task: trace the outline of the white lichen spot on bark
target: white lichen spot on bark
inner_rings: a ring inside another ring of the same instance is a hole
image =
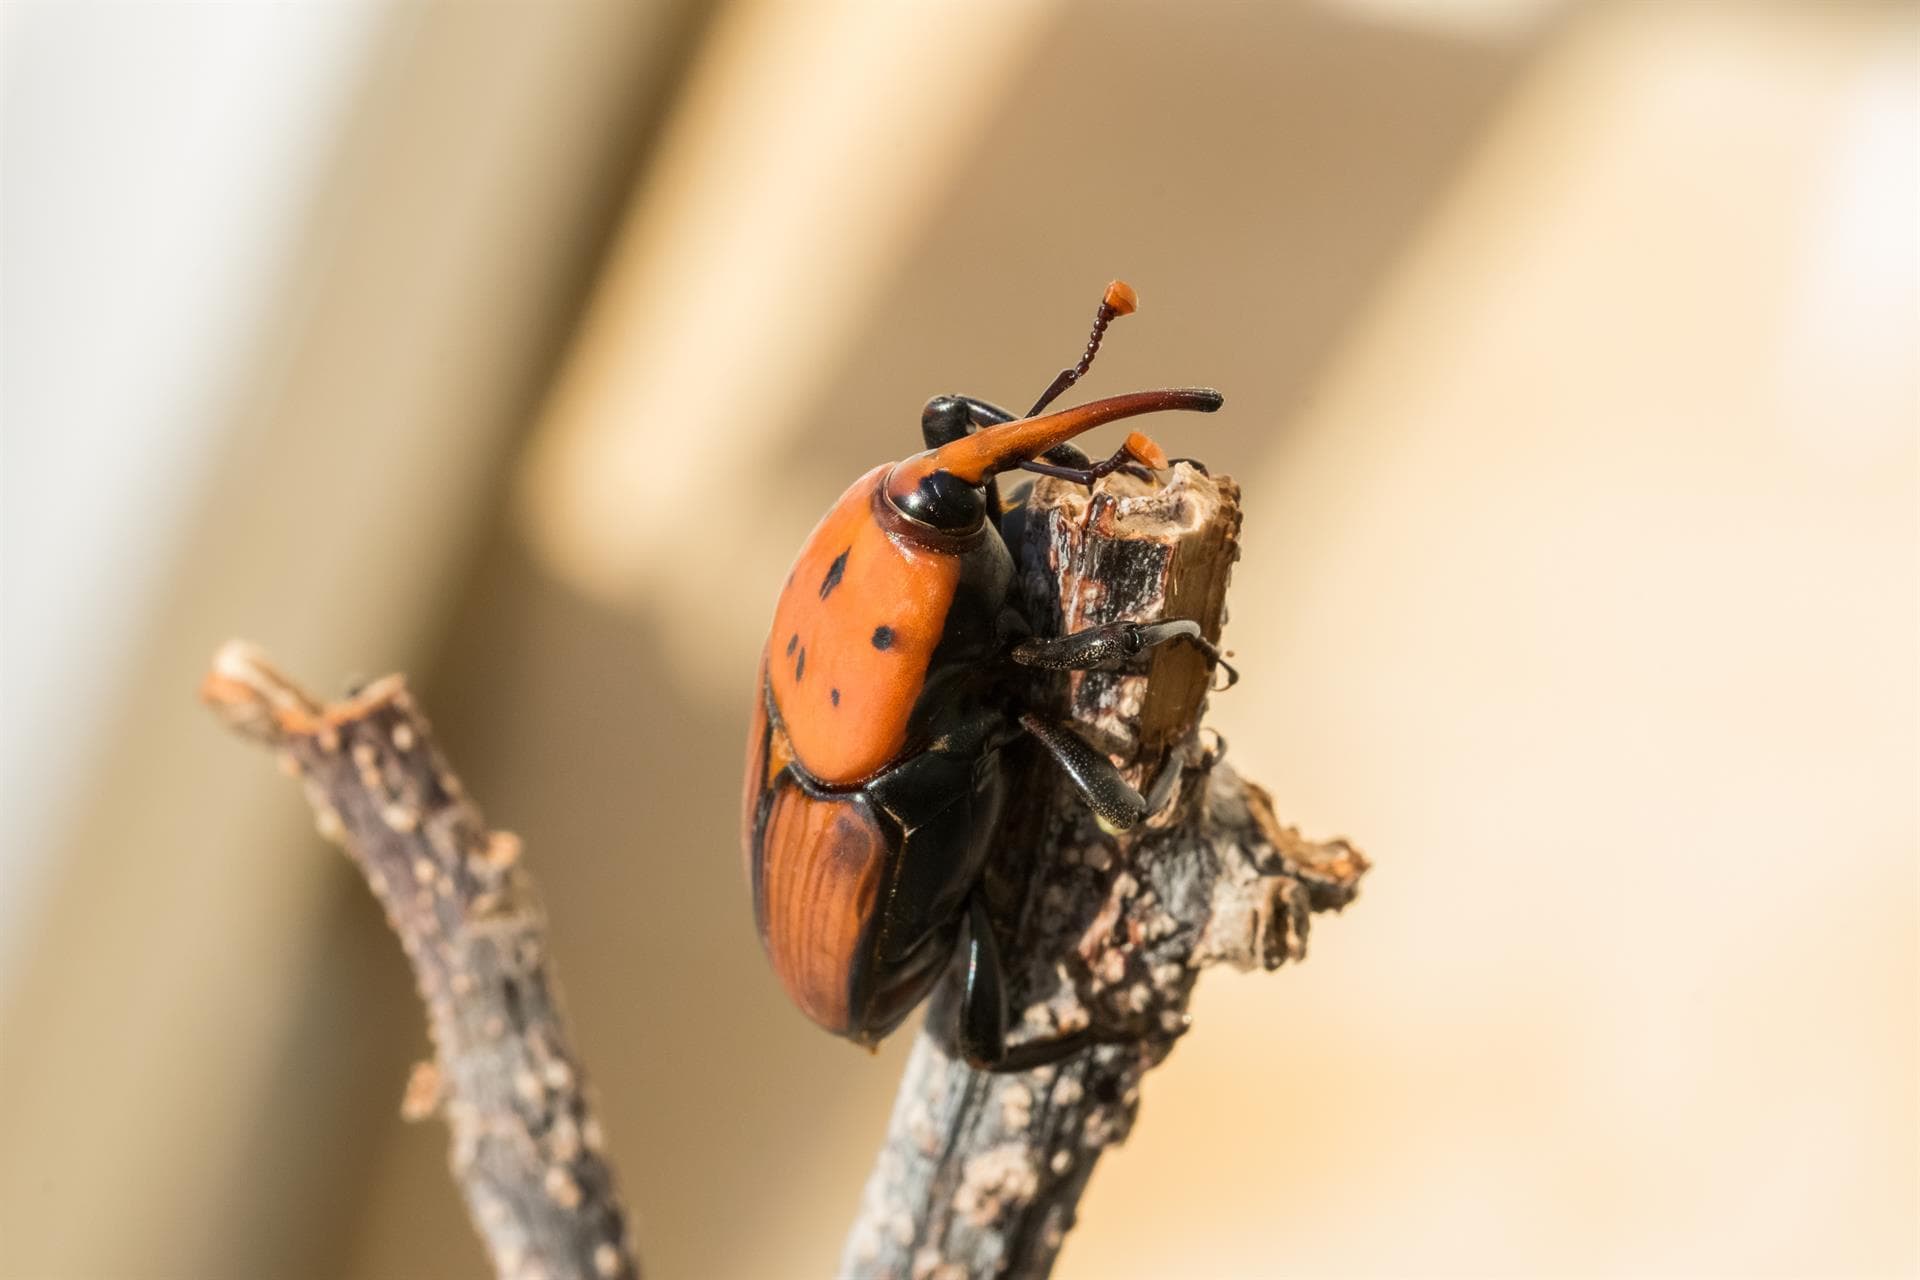
[[[562,1112],[555,1120],[546,1138],[548,1155],[556,1162],[569,1163],[580,1156],[582,1149],[582,1144],[579,1127],[570,1115]]]
[[[583,1197],[580,1186],[568,1169],[561,1165],[557,1164],[548,1167],[542,1184],[548,1197],[563,1208],[570,1210],[577,1208]]]
[[[924,1246],[915,1253],[912,1260],[910,1274],[911,1280],[967,1280],[965,1269],[957,1263],[945,1260],[937,1248]]]
[[[954,1193],[953,1206],[956,1213],[976,1227],[988,1227],[1011,1209],[1024,1205],[1037,1191],[1038,1179],[1025,1144],[1016,1142],[1001,1145],[968,1159],[963,1167],[961,1184]]]
[[[1009,1082],[1001,1094],[1001,1122],[1006,1129],[1015,1132],[1023,1130],[1031,1118],[1032,1094],[1023,1084],[1016,1080]]]

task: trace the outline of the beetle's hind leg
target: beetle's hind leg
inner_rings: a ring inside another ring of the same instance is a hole
[[[976,886],[969,898],[968,908],[966,972],[957,1029],[957,1045],[964,1059],[977,1070],[1000,1073],[1027,1071],[1058,1062],[1097,1044],[1137,1044],[1144,1038],[1141,1034],[1099,1030],[1090,1025],[1073,1032],[1026,1041],[1010,1047],[1005,1043],[1009,1020],[1005,970],[982,889]],[[1183,1025],[1174,1035],[1185,1033]]]
[[[968,907],[968,935],[965,982],[957,1029],[958,1048],[967,1062],[977,1070],[1000,1072],[1026,1071],[1058,1061],[1097,1042],[1089,1028],[1062,1036],[1024,1042],[1009,1049],[1005,1042],[1009,1016],[1004,968],[982,890],[976,887],[970,896]]]

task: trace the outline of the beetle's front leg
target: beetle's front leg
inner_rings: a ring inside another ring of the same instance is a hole
[[[967,394],[935,396],[923,409],[922,422],[923,441],[928,449],[936,449],[963,438],[979,427],[1001,425],[1015,420],[1013,413],[989,402]],[[989,478],[985,484],[989,517],[997,526],[1004,507],[996,478]]]
[[[1172,640],[1183,639],[1199,648],[1211,663],[1228,672],[1228,688],[1239,679],[1236,669],[1224,661],[1218,648],[1205,638],[1198,623],[1188,618],[1149,624],[1118,622],[1090,628],[1061,637],[1024,639],[1009,652],[1015,663],[1050,670],[1079,670],[1112,669],[1123,665],[1129,658]]]
[[[1128,446],[1124,445],[1112,455],[1099,462],[1092,462],[1077,448],[1069,456],[1063,453],[1072,446],[1049,451],[1045,461],[1031,460],[1021,463],[1018,469],[1035,474],[1064,479],[1089,488],[1100,479],[1117,471],[1125,470],[1144,479],[1151,479],[1151,472]]]

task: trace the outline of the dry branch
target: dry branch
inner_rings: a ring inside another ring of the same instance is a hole
[[[1310,914],[1349,903],[1368,862],[1346,842],[1312,843],[1276,821],[1267,794],[1216,760],[1217,741],[1199,731],[1210,676],[1198,651],[1176,643],[1157,650],[1144,673],[1078,673],[1062,686],[1059,710],[1091,740],[1109,746],[1142,789],[1164,753],[1188,763],[1176,803],[1142,828],[1119,838],[1106,835],[1053,768],[1039,759],[1016,766],[1008,827],[987,880],[1011,974],[1010,1004],[1027,1034],[1051,1034],[1088,1025],[1141,1037],[1133,1044],[1100,1046],[1036,1071],[992,1076],[968,1069],[951,1044],[956,975],[938,990],[913,1052],[841,1266],[844,1275],[911,1280],[1044,1276],[1050,1271],[1100,1153],[1126,1136],[1137,1114],[1142,1079],[1186,1028],[1188,1000],[1200,969],[1215,963],[1269,970],[1303,955]],[[1072,485],[1042,479],[1029,500],[1025,534],[1015,549],[1028,613],[1054,635],[1110,621],[1194,617],[1217,642],[1240,521],[1237,487],[1182,464],[1164,487],[1116,474],[1089,495]]]
[[[627,1224],[579,1062],[566,1029],[547,953],[543,913],[511,832],[490,832],[434,743],[429,726],[398,676],[385,677],[338,704],[322,705],[265,662],[255,650],[236,641],[218,652],[201,694],[231,727],[276,749],[286,771],[302,778],[322,833],[345,848],[382,904],[415,972],[437,1058],[414,1069],[401,1110],[411,1120],[441,1111],[452,1129],[450,1167],[502,1280],[599,1280],[639,1276]]]

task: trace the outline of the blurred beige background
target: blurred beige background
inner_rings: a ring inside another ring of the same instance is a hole
[[[1139,1130],[1098,1172],[1059,1272],[1070,1277],[1914,1275],[1920,1184],[1918,724],[1920,11],[1910,4],[1349,0],[1285,3],[756,1],[4,7],[4,807],[0,824],[0,1276],[473,1276],[485,1266],[444,1173],[443,1131],[397,1120],[407,1063],[426,1049],[404,965],[350,866],[316,839],[297,791],[213,727],[190,694],[215,643],[245,633],[318,685],[405,668],[493,822],[522,832],[550,903],[560,966],[653,1276],[780,1277],[830,1273],[889,1105],[907,1036],[869,1059],[790,1012],[757,953],[734,847],[739,735],[771,595],[804,531],[858,469],[913,450],[923,398],[954,389],[1019,402],[1075,354],[1105,280],[1132,280],[1143,310],[1115,329],[1089,392],[1202,381],[1228,393],[1225,412],[1162,437],[1241,479],[1249,508],[1228,636],[1247,678],[1215,707],[1238,764],[1310,832],[1350,834],[1378,863],[1357,906],[1320,924],[1297,971],[1205,981],[1193,1033],[1149,1086]]]

